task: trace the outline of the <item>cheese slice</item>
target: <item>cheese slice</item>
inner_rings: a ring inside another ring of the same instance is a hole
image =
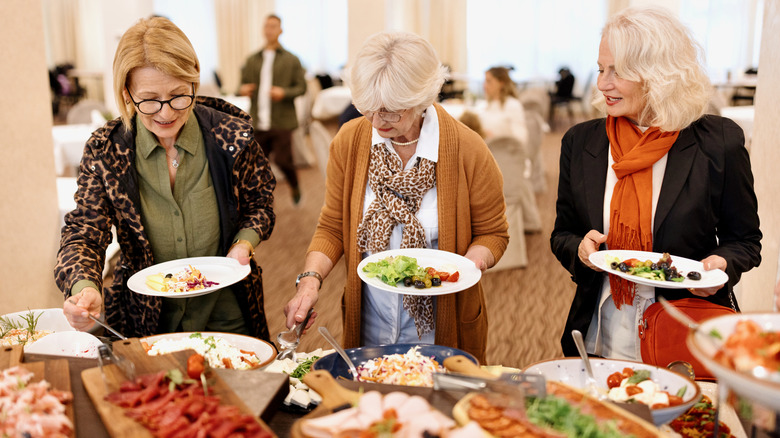
[[[166,282],[162,274],[154,274],[146,277],[146,285],[150,288],[154,290],[159,292],[163,292],[167,290]]]

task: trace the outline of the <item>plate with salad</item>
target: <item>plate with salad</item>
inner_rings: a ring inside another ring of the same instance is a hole
[[[624,250],[606,250],[593,253],[589,257],[590,262],[608,273],[616,275],[638,284],[669,289],[706,288],[720,286],[728,282],[728,275],[720,269],[705,271],[702,262],[664,253]]]
[[[443,295],[458,292],[469,288],[479,281],[482,273],[471,260],[457,254],[445,251],[430,249],[406,249],[390,250],[372,254],[361,261],[357,268],[359,277],[368,284],[379,289],[393,293],[419,295]]]

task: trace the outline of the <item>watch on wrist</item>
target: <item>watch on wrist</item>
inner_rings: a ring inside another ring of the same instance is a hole
[[[300,282],[302,278],[311,276],[317,278],[319,281],[319,285],[318,290],[322,288],[321,287],[323,282],[322,276],[318,273],[314,271],[307,271],[302,273],[301,273],[297,276],[295,284],[297,289],[297,287]]]

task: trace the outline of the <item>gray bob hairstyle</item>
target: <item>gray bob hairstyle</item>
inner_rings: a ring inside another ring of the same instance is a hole
[[[415,34],[399,32],[383,32],[371,36],[359,51],[354,61],[345,74],[345,80],[351,91],[354,105],[360,112],[383,110],[393,112],[412,109],[419,114],[435,101],[447,76],[447,70],[440,62],[431,44]]]
[[[678,19],[665,10],[657,8],[627,8],[610,18],[602,31],[602,38],[606,40],[615,59],[615,71],[624,79],[642,83],[646,105],[639,115],[639,124],[646,126],[656,126],[665,131],[675,131],[685,128],[704,114],[712,94],[712,87],[703,67],[703,51],[690,32]],[[605,109],[604,96],[598,93],[593,103],[597,108]]]

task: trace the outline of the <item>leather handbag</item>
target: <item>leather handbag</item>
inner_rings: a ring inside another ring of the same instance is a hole
[[[686,345],[686,338],[690,329],[672,317],[659,301],[650,305],[644,313],[638,327],[640,341],[642,361],[649,364],[664,367],[675,361],[688,361],[693,367],[697,380],[715,380],[711,372],[694,357]],[[736,313],[734,309],[715,304],[703,299],[693,298],[686,298],[678,300],[670,301],[674,306],[697,322],[718,316]]]

